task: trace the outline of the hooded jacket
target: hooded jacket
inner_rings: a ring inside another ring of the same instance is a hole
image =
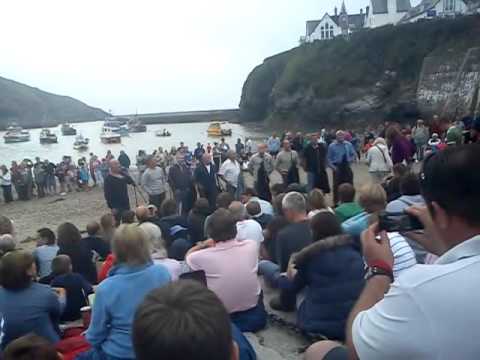
[[[301,289],[305,289],[305,297],[297,312],[297,324],[306,333],[323,335],[330,339],[345,340],[345,329],[347,318],[364,285],[364,263],[360,254],[354,247],[353,239],[348,235],[337,235],[320,240],[306,247],[294,256],[294,262],[298,271],[289,288],[298,293]]]

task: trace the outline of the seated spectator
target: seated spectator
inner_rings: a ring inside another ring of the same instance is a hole
[[[81,235],[77,227],[71,223],[66,222],[60,225],[57,230],[57,236],[59,248],[58,255],[68,255],[71,259],[73,271],[80,274],[91,284],[96,284],[97,280],[96,267],[93,258],[94,254],[86,242],[82,241]]]
[[[370,269],[365,286],[359,300],[352,310],[346,327],[348,353],[344,350],[331,349],[332,344],[316,344],[311,355],[320,360],[319,354],[324,353],[324,360],[336,352],[336,359],[403,359],[407,357],[411,359],[477,359],[480,352],[480,344],[472,332],[480,322],[480,315],[477,310],[480,297],[478,286],[480,279],[480,213],[474,210],[480,201],[480,172],[471,170],[480,168],[480,145],[468,145],[451,147],[434,155],[423,163],[421,189],[428,206],[415,206],[409,209],[409,213],[419,218],[425,227],[425,233],[419,239],[428,252],[440,256],[433,265],[413,267],[396,278],[392,275],[393,256],[388,247],[388,237],[373,224],[363,236],[364,255]]]
[[[64,360],[57,352],[54,346],[47,340],[34,334],[29,334],[12,341],[4,350],[2,360],[9,360]]]
[[[164,242],[162,236],[162,232],[159,226],[152,222],[151,223],[152,217],[150,210],[145,206],[140,206],[136,208],[135,214],[138,220],[139,226],[145,233],[149,242],[152,252],[156,252],[160,249],[165,249]]]
[[[312,235],[306,211],[306,201],[304,196],[297,192],[291,192],[284,196],[282,202],[282,206],[285,217],[289,224],[280,230],[276,239],[275,252],[275,262],[264,260],[259,263],[259,274],[263,275],[268,284],[273,287],[278,287],[278,282],[282,273],[287,271],[288,264],[292,255],[293,254],[300,251],[312,243]],[[282,291],[279,298],[273,298],[269,304],[273,309],[283,311],[293,311],[295,307],[296,294],[288,291]]]
[[[131,224],[135,223],[135,212],[131,210],[127,210],[123,212],[121,216],[121,223],[124,224]]]
[[[160,226],[162,234],[169,257],[181,261],[183,261],[188,250],[191,248],[192,244],[188,237],[188,224],[185,216],[177,214],[177,206],[175,201],[169,198],[162,203],[161,211],[162,217],[158,224]]]
[[[100,219],[101,231],[100,235],[103,240],[110,245],[111,244],[111,240],[115,231],[115,224],[116,222],[114,216],[110,213],[105,213]]]
[[[111,251],[109,242],[107,242],[99,236],[100,230],[100,224],[95,221],[88,223],[86,228],[88,236],[83,239],[83,240],[88,246],[91,250],[96,252],[103,261],[108,255],[109,255]]]
[[[401,213],[411,206],[420,206],[425,204],[423,197],[420,193],[420,185],[419,176],[413,173],[407,173],[400,178],[400,190],[401,196],[397,199],[387,204],[386,211],[390,213]],[[416,241],[407,237],[405,238],[413,250],[415,254],[417,262],[421,264],[425,264],[425,259],[427,255],[427,251]]]
[[[205,271],[208,288],[215,292],[222,301],[230,315],[232,320],[243,332],[250,331],[258,331],[266,326],[266,314],[263,303],[263,298],[259,281],[257,276],[258,262],[258,244],[252,240],[237,241],[237,234],[236,221],[228,210],[218,209],[211,215],[211,219],[208,224],[208,232],[210,239],[193,247],[186,256],[186,262],[193,271],[201,270]]]
[[[246,204],[246,206],[247,214],[254,220],[259,223],[262,229],[265,229],[270,222],[272,221],[273,217],[272,215],[262,213],[260,205],[257,201],[251,201]]]
[[[2,234],[4,235],[0,235],[0,258],[1,258],[6,254],[16,249],[16,243],[13,236],[10,234]]]
[[[310,219],[312,218],[319,213],[324,212],[329,212],[333,214],[334,213],[332,209],[328,206],[327,206],[325,198],[322,191],[319,189],[313,189],[308,195],[308,207],[310,211],[308,213],[308,218]]]
[[[273,209],[271,203],[265,200],[259,198],[255,189],[251,188],[246,188],[244,192],[241,196],[241,199],[242,203],[246,204],[251,201],[257,201],[260,205],[262,212],[262,213],[272,215],[274,214]]]
[[[264,241],[261,247],[260,251],[261,259],[275,261],[276,257],[276,247],[278,235],[281,230],[289,224],[283,213],[282,206],[282,201],[285,194],[280,194],[273,198],[273,202],[275,211],[275,215],[272,220],[264,231]]]
[[[367,229],[369,225],[377,220],[377,216],[379,212],[385,209],[386,203],[386,195],[381,185],[375,184],[370,184],[363,187],[360,192],[359,199],[360,205],[366,210],[342,223],[342,227],[344,232],[354,237],[357,247],[360,247],[360,236],[363,231]],[[415,254],[405,238],[405,237],[396,232],[394,233],[389,233],[390,243],[395,259],[393,272],[396,277],[401,272],[417,264]]]
[[[78,360],[111,358],[130,359],[135,359],[132,345],[131,334],[134,313],[147,294],[152,290],[165,285],[171,280],[167,270],[162,265],[154,265],[151,260],[148,241],[145,234],[137,225],[121,225],[116,231],[112,240],[113,253],[116,259],[116,265],[110,270],[109,275],[96,289],[95,301],[93,305],[91,322],[85,337],[92,346],[92,350],[79,356]]]
[[[195,244],[206,239],[204,235],[204,228],[206,219],[210,214],[210,210],[207,198],[200,198],[195,201],[194,206],[188,215],[187,220],[188,227],[189,231],[189,236],[192,243]]]
[[[13,236],[15,239],[15,229],[13,223],[8,217],[1,215],[0,216],[0,236],[5,234],[9,234]]]
[[[355,197],[356,191],[352,184],[348,183],[344,183],[339,186],[338,191],[339,203],[340,205],[335,208],[335,213],[341,223],[347,220],[352,217],[357,215],[363,211],[360,205],[355,201]]]
[[[38,237],[38,244],[41,244],[34,250],[33,254],[35,258],[38,274],[39,277],[43,277],[49,275],[51,272],[51,265],[53,258],[57,255],[59,248],[56,242],[56,238],[54,233],[51,229],[47,228],[42,228],[37,231]]]
[[[360,253],[354,248],[354,240],[348,235],[343,235],[340,223],[334,214],[327,212],[323,212],[314,216],[311,221],[313,237],[313,243],[294,255],[288,273],[289,279],[282,277],[280,283],[280,288],[288,288],[297,294],[304,290],[303,297],[297,312],[297,322],[300,329],[308,335],[323,335],[330,339],[344,340],[344,331],[348,315],[359,295],[364,285],[364,263]]]
[[[404,164],[400,163],[394,165],[392,169],[393,175],[392,177],[386,179],[386,181],[382,184],[387,194],[387,201],[390,202],[400,197],[401,196],[400,189],[400,178],[408,172],[408,168]]]
[[[52,266],[52,271],[55,275],[50,284],[54,288],[63,288],[66,292],[66,305],[61,317],[61,321],[74,321],[80,319],[81,317],[80,309],[88,304],[87,296],[93,293],[93,287],[80,274],[72,272],[72,265],[70,259],[67,255],[60,255],[53,259]]]
[[[133,327],[133,343],[137,360],[164,359],[228,360],[256,360],[256,353],[246,338],[230,320],[228,313],[218,297],[211,291],[199,284],[191,281],[181,281],[153,291],[147,296],[136,312]]]
[[[236,240],[240,241],[249,240],[253,240],[260,246],[264,239],[262,228],[259,223],[254,220],[248,218],[247,211],[245,205],[238,201],[235,201],[230,204],[229,208],[231,215],[236,223],[236,227],[237,231]]]
[[[54,343],[60,339],[59,334],[58,323],[62,309],[59,298],[49,286],[33,282],[36,276],[34,256],[29,253],[22,251],[13,251],[3,256],[0,266],[0,307],[2,315],[2,333],[1,344],[2,350],[12,341],[30,333],[34,333]]]
[[[228,209],[230,205],[234,200],[234,198],[230,193],[226,192],[221,192],[223,193],[218,194],[216,201],[216,209]],[[211,215],[208,215],[206,219],[204,225],[204,234],[205,238],[208,238],[207,230],[209,219]]]

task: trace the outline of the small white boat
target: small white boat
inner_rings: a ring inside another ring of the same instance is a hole
[[[56,134],[52,133],[50,130],[45,128],[46,129],[42,129],[40,135],[40,143],[43,144],[47,144],[58,143],[58,139]]]
[[[8,127],[6,132],[4,135],[4,142],[7,143],[11,143],[26,142],[30,141],[30,135],[29,131],[25,130],[23,130],[20,126],[14,125]]]
[[[156,136],[159,137],[170,137],[171,135],[171,133],[165,129],[161,130],[157,130],[155,133]]]
[[[108,144],[112,144],[121,143],[121,135],[118,133],[111,131],[111,129],[107,127],[104,127],[101,135],[101,139],[102,143]]]
[[[77,136],[76,137],[76,138],[73,146],[75,150],[82,151],[84,151],[88,149],[89,140],[88,138],[84,138],[81,134]]]
[[[62,124],[61,129],[62,135],[67,136],[76,135],[77,133],[76,129],[71,126],[71,125],[67,123],[63,123],[65,124]]]

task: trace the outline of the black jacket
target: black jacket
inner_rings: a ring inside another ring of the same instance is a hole
[[[196,168],[194,174],[194,178],[196,183],[208,193],[215,192],[217,191],[217,182],[216,175],[218,170],[213,162],[210,165],[210,173],[204,164],[200,163]]]

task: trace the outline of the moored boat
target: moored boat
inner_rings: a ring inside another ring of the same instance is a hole
[[[6,134],[5,132],[4,137],[4,142],[7,143],[13,143],[26,142],[30,141],[30,135],[29,131],[25,130],[23,130],[20,126],[14,125],[12,125],[7,128]]]
[[[161,130],[157,130],[155,133],[156,136],[159,137],[170,137],[172,134],[168,131],[165,129]]]
[[[65,124],[62,124],[61,129],[62,135],[67,136],[72,136],[77,134],[77,133],[76,129],[71,126],[71,125],[67,123],[63,123]]]
[[[40,133],[40,143],[43,144],[47,144],[58,143],[58,140],[57,135],[52,132],[48,129],[44,128],[46,129],[42,129]]]
[[[132,119],[128,122],[128,130],[133,133],[147,132],[147,126],[140,120],[136,118]]]
[[[231,136],[232,134],[232,130],[230,129],[223,129],[220,122],[214,122],[209,125],[207,132],[208,136],[216,137],[225,136]]]
[[[89,140],[88,138],[84,138],[81,134],[77,136],[73,145],[73,148],[76,150],[80,151],[84,151],[88,149]]]
[[[104,127],[101,135],[101,139],[102,143],[109,144],[121,143],[121,138],[120,134],[113,132],[110,128],[106,127]]]

